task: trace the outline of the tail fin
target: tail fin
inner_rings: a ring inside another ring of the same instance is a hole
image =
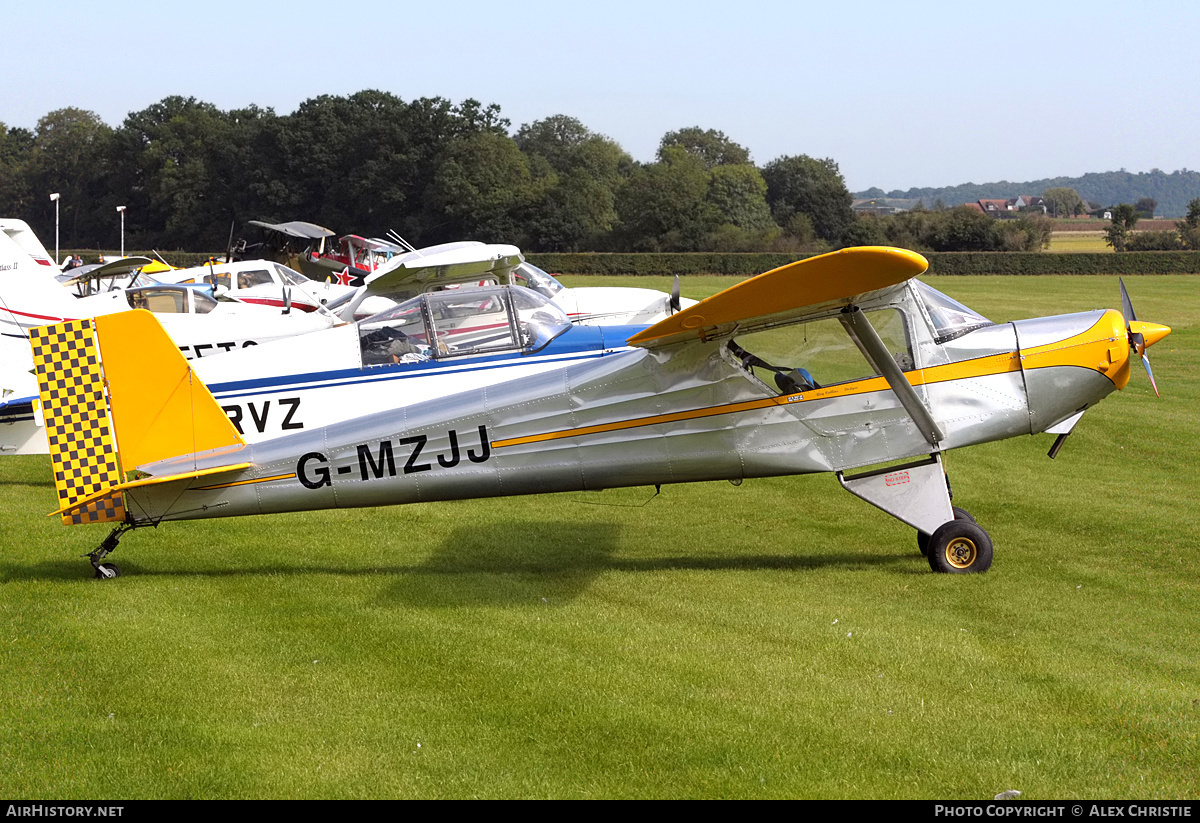
[[[240,450],[245,441],[151,313],[138,310],[86,320],[77,320],[31,330],[31,341],[63,522],[69,524],[124,521],[123,476],[148,463],[228,447]]]
[[[54,279],[55,268],[38,264],[30,254],[4,232],[0,231],[0,333],[7,337],[27,337],[31,328],[79,316],[81,312],[70,293]]]

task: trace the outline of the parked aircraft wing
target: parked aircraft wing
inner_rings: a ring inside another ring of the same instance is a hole
[[[907,250],[883,247],[855,247],[795,262],[748,279],[673,315],[628,339],[631,345],[652,347],[694,339],[708,339],[728,334],[736,327],[746,330],[754,327],[821,313],[840,305],[849,305],[862,295],[901,283],[924,272],[928,267],[928,261],[919,254]]]
[[[457,282],[493,274],[505,279],[509,271],[523,261],[523,256],[516,246],[500,244],[480,244],[463,246],[445,251],[413,258],[406,254],[402,260],[389,262],[366,279],[368,292],[372,294],[385,294],[416,284],[425,284],[436,281]]]
[[[325,237],[335,236],[335,232],[315,224],[303,221],[292,221],[278,224],[274,224],[256,220],[249,220],[248,224],[271,231],[277,232],[289,236],[301,239],[318,240]]]
[[[144,267],[153,265],[156,261],[150,258],[139,256],[132,256],[106,262],[87,270],[64,281],[63,285],[70,286],[85,282],[109,279],[128,274]]]

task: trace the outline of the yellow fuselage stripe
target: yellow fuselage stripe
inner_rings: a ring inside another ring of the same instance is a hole
[[[232,487],[250,484],[254,484],[279,480],[295,478],[297,473],[284,474],[261,478],[238,481],[194,488],[190,491],[212,490]]]

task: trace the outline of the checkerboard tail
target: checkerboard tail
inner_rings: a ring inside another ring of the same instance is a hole
[[[30,336],[60,508],[64,510],[62,517],[64,524],[118,522],[126,520],[122,494],[114,488],[121,482],[121,471],[106,398],[104,380],[91,320],[81,319],[30,329]],[[74,506],[79,501],[102,493],[108,489],[115,490],[79,507]]]

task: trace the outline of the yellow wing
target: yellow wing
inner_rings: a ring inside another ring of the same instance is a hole
[[[929,263],[921,254],[902,249],[882,247],[854,247],[795,262],[750,278],[671,316],[630,338],[628,344],[649,347],[696,338],[707,339],[719,336],[739,325],[746,327],[820,313],[838,304],[849,304],[867,293],[899,284],[926,271]]]

